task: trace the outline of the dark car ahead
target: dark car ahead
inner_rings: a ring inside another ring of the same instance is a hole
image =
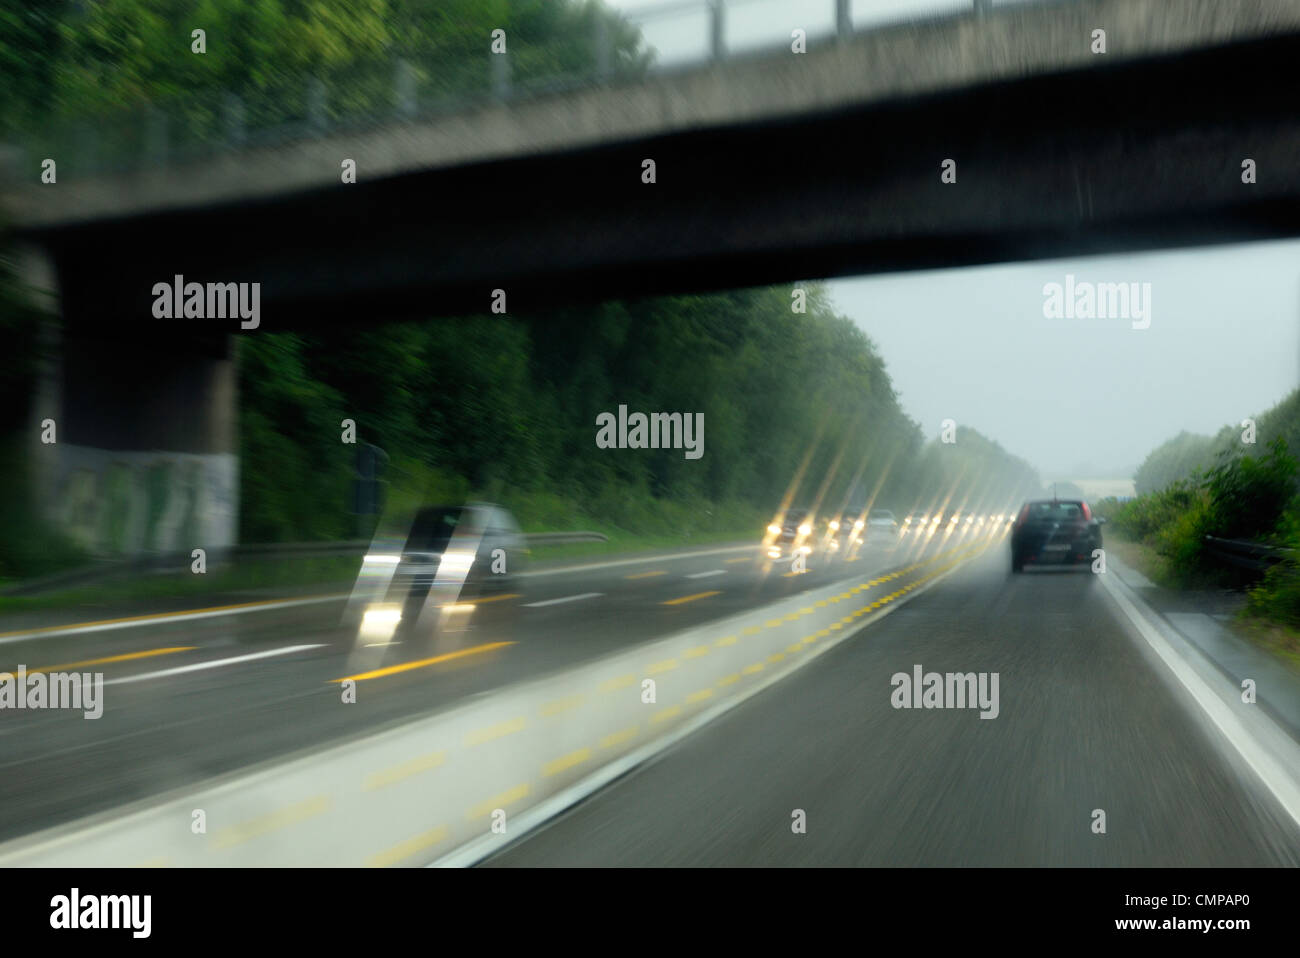
[[[1033,500],[1024,504],[1014,522],[1010,535],[1013,572],[1021,572],[1026,564],[1066,564],[1091,561],[1093,550],[1102,548],[1101,520],[1093,516],[1087,503],[1079,500],[1061,500]]]

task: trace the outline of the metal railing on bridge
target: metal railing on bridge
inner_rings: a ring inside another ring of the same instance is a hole
[[[849,0],[672,0],[617,12],[617,17],[590,16],[590,36],[530,38],[525,30],[507,33],[505,53],[491,53],[491,37],[483,36],[482,52],[421,61],[405,58],[356,64],[321,75],[284,75],[263,79],[261,89],[225,90],[205,88],[142,104],[105,108],[91,115],[63,115],[9,135],[0,150],[17,175],[28,175],[46,157],[55,157],[63,177],[163,167],[226,152],[321,138],[396,122],[431,119],[488,105],[606,84],[634,82],[659,72],[694,68],[731,57],[791,49],[793,30],[803,30],[809,49],[862,32],[906,22],[987,13],[994,0]]]

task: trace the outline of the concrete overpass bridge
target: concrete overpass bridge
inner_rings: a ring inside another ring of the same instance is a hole
[[[282,142],[225,144],[202,156],[99,173],[62,156],[57,186],[39,183],[39,159],[27,158],[0,191],[0,204],[31,253],[29,277],[55,294],[63,319],[62,370],[51,370],[37,418],[57,418],[66,452],[49,454],[47,489],[61,488],[68,456],[153,450],[230,458],[235,453],[233,335],[488,311],[493,289],[506,289],[510,313],[602,298],[724,288],[816,277],[1281,237],[1300,234],[1300,113],[1285,82],[1300,54],[1300,5],[1282,0],[1084,0],[973,10],[949,17],[855,33],[837,0],[837,34],[797,55],[788,48],[731,58],[716,41],[706,62],[630,80],[598,76],[558,91],[477,101],[458,112],[379,118],[363,129],[315,129]],[[261,321],[257,331],[239,332],[237,321],[153,318],[154,286],[180,275],[191,281],[260,283]],[[340,182],[345,159],[357,161],[357,183]],[[956,162],[956,183],[941,181],[941,163]],[[1257,182],[1242,183],[1242,162],[1256,163]],[[1092,52],[1097,29],[1106,31],[1106,53]],[[655,161],[656,182],[642,182],[646,159]]]

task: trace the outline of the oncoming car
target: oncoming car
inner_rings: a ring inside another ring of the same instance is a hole
[[[521,566],[528,551],[526,539],[514,517],[507,509],[491,503],[474,502],[464,505],[424,507],[415,515],[405,539],[398,548],[373,547],[364,559],[350,608],[358,616],[361,637],[385,640],[435,625],[432,608],[444,611],[470,607],[474,598],[488,592],[517,588]]]
[[[1010,535],[1012,572],[1022,572],[1026,564],[1066,564],[1092,561],[1093,551],[1102,547],[1101,520],[1093,516],[1087,503],[1079,500],[1062,500],[1052,499],[1025,502],[1014,522]]]
[[[762,547],[763,557],[771,559],[793,558],[796,554],[810,555],[813,551],[812,538],[814,528],[814,518],[809,510],[800,508],[790,508],[775,519],[767,528]]]

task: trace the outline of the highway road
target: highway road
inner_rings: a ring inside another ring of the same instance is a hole
[[[881,596],[926,573],[922,568],[886,582],[882,576],[950,551],[973,555],[857,632],[489,859],[490,865],[1294,865],[1300,863],[1300,834],[1295,821],[1212,730],[1125,619],[1105,583],[1085,569],[1011,574],[1002,537],[979,532],[875,545],[856,562],[816,563],[802,576],[757,560],[755,546],[717,547],[696,554],[582,562],[537,569],[513,591],[478,605],[459,629],[416,641],[369,646],[338,626],[343,600],[317,597],[303,604],[83,625],[70,630],[0,635],[0,666],[105,672],[104,717],[86,722],[77,711],[0,712],[0,838],[8,839],[239,770],[335,745],[644,643],[844,579],[881,575]],[[998,674],[997,716],[982,720],[979,709],[895,709],[892,676],[929,671]],[[357,679],[357,704],[342,704],[338,679]],[[1105,811],[1105,834],[1095,833],[1096,809]],[[801,812],[807,831],[791,829]]]
[[[854,562],[810,563],[804,575],[758,560],[758,544],[704,547],[655,556],[580,560],[534,568],[513,592],[496,593],[428,639],[372,646],[340,626],[344,597],[312,597],[285,605],[238,606],[191,615],[156,614],[67,625],[64,630],[0,621],[0,668],[104,673],[104,715],[93,721],[67,710],[0,710],[0,841],[258,763],[339,742],[448,707],[471,697],[552,672],[852,575],[889,569],[956,544],[938,536],[918,543],[872,545]],[[344,706],[337,679],[357,677],[357,702]]]
[[[1001,548],[983,553],[892,613],[489,860],[496,866],[1275,866],[1300,864],[1300,829],[1216,736],[1131,629],[1098,577],[1086,572],[1040,570],[1012,576]],[[970,709],[895,709],[891,676],[920,664],[925,670],[1000,673],[998,718],[984,721]],[[1105,811],[1105,834],[1093,832],[1096,809]],[[796,809],[805,814],[806,832],[794,831]]]

